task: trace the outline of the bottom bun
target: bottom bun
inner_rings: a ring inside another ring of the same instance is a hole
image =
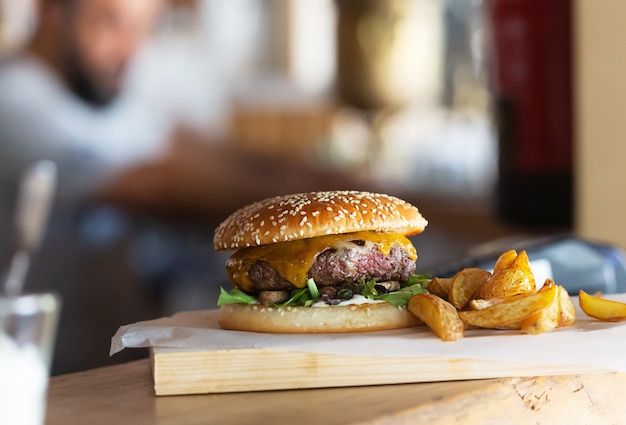
[[[404,307],[400,307],[385,302],[352,305],[319,307],[274,307],[255,304],[251,305],[235,304],[225,305],[220,307],[219,323],[223,329],[268,333],[340,333],[374,331],[404,328],[420,324],[420,320]]]

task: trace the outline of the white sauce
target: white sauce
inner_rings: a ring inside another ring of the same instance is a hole
[[[46,392],[48,377],[48,372],[45,364],[37,348],[32,345],[20,347],[7,335],[0,331],[0,425],[43,425],[45,412]]]
[[[382,303],[386,301],[381,300],[376,300],[365,297],[359,294],[355,294],[351,299],[342,301],[335,306],[358,305],[369,304]],[[323,301],[317,301],[310,306],[313,307],[332,307],[332,306]]]
[[[356,251],[362,254],[367,254],[372,250],[375,245],[372,241],[365,240],[363,245],[356,244],[351,241],[344,240],[340,240],[333,245],[333,249],[337,250],[340,255],[342,251],[348,249]]]

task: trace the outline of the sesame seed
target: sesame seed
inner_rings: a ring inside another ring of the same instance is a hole
[[[328,192],[315,192],[269,198],[249,205],[235,212],[216,229],[214,246],[218,249],[239,249],[274,241],[286,241],[305,237],[312,237],[341,232],[376,230],[420,231],[427,225],[427,221],[421,216],[415,207],[388,195],[354,191],[332,191]],[[309,216],[318,218],[322,211],[326,211],[330,226],[315,226],[319,223],[310,223]],[[393,222],[383,229],[380,222],[385,220]],[[291,224],[291,217],[300,215],[301,219]],[[283,230],[268,232],[270,225],[276,230],[280,225]],[[303,233],[297,226],[310,229]],[[369,212],[371,218],[365,218]],[[273,236],[272,241],[267,238]]]

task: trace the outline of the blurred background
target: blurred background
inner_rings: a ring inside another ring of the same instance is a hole
[[[99,127],[85,126],[85,134],[103,133],[94,152],[79,143],[80,159],[63,164],[59,199],[45,240],[28,279],[29,290],[54,289],[63,295],[64,307],[53,373],[62,373],[122,361],[144,353],[124,353],[108,359],[108,341],[119,326],[184,310],[213,308],[220,285],[229,286],[222,268],[229,253],[214,253],[211,232],[234,209],[267,196],[299,190],[350,188],[384,191],[415,203],[431,223],[424,234],[413,238],[419,254],[418,272],[457,258],[474,245],[520,234],[543,235],[575,229],[595,237],[594,231],[583,226],[574,195],[575,143],[574,66],[574,12],[590,8],[572,0],[242,0],[170,0],[163,3],[154,26],[130,52],[123,75],[123,97],[141,104],[159,143],[109,141]],[[72,4],[78,20],[85,3],[103,12],[111,44],[116,30],[127,31],[138,11],[124,10],[124,0],[0,0],[0,52],[6,64],[26,54],[44,57],[72,97],[72,83],[62,59],[50,60],[50,46],[37,49],[37,32],[43,22],[53,26],[58,15],[42,15],[41,4]],[[10,228],[19,161],[5,153],[20,140],[0,127],[3,208],[0,254],[6,263],[10,254]],[[22,115],[21,126],[46,128],[45,118],[21,110],[46,101],[41,96],[25,90],[14,97],[17,106],[0,101],[0,126]],[[84,159],[86,154],[107,159],[108,166],[99,168]],[[133,127],[133,114],[119,115],[120,128]],[[90,114],[106,113],[106,108],[84,102]],[[192,145],[201,147],[170,155],[175,147]],[[162,135],[171,130],[175,144],[164,143]],[[213,149],[227,146],[227,160]],[[10,99],[4,92],[0,67],[0,98]]]

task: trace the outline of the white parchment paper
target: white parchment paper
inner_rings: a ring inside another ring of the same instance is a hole
[[[151,347],[202,350],[218,350],[256,348],[341,355],[362,355],[412,357],[437,357],[488,360],[527,364],[587,366],[595,369],[626,372],[626,322],[616,323],[601,322],[585,315],[578,307],[578,297],[572,299],[577,307],[577,319],[573,325],[540,335],[526,335],[517,331],[467,330],[464,339],[454,342],[442,342],[425,326],[398,330],[347,334],[337,334],[281,335],[222,330],[217,322],[218,310],[181,312],[170,317],[122,326],[112,338],[110,354],[114,354],[126,348]],[[626,302],[626,294],[621,294],[610,298]]]

